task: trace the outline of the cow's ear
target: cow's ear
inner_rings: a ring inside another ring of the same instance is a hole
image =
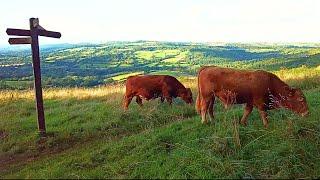
[[[284,88],[285,92],[289,95],[287,96],[293,96],[294,92],[294,90],[288,86],[285,86]]]
[[[303,93],[301,89],[300,88],[296,88],[294,93],[297,95],[301,96],[302,94],[303,96]]]
[[[285,86],[284,89],[286,92],[290,91],[292,89],[288,86]]]
[[[292,88],[291,91],[293,94],[299,93],[299,91],[302,91],[298,88]]]
[[[186,88],[186,89],[189,94],[192,94],[192,92],[190,88]]]
[[[302,92],[300,88],[294,88],[294,91],[297,92]]]

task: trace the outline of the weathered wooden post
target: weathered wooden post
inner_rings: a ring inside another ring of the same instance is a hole
[[[31,44],[32,54],[32,59],[34,79],[35,96],[36,104],[37,111],[38,125],[39,132],[41,136],[45,136],[46,135],[46,131],[44,111],[41,80],[41,76],[40,55],[39,48],[38,35],[43,36],[55,38],[60,38],[61,36],[60,32],[47,31],[39,25],[39,19],[37,18],[30,18],[30,30],[17,29],[13,29],[9,28],[6,31],[8,35],[23,36],[29,36],[31,37],[17,38],[9,38],[9,44],[13,45],[14,44]]]
[[[34,84],[36,100],[37,113],[38,117],[38,128],[41,135],[45,135],[46,131],[45,120],[44,114],[43,99],[42,92],[41,77],[40,58],[39,47],[38,38],[37,27],[39,26],[39,22],[38,19],[32,18],[30,18],[30,25],[31,39],[32,59],[33,66],[34,80]]]

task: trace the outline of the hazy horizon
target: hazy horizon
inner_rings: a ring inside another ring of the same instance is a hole
[[[84,1],[69,0],[71,1],[56,0],[53,4],[35,0],[27,1],[11,0],[2,3],[0,14],[1,19],[0,30],[0,46],[8,45],[7,41],[9,37],[5,32],[6,28],[28,28],[28,19],[32,17],[38,17],[42,26],[49,30],[62,32],[62,39],[40,38],[41,45],[54,44],[67,44],[89,43],[98,44],[119,41],[152,41],[210,43],[218,42],[225,43],[280,43],[284,44],[303,43],[320,43],[320,24],[316,22],[320,17],[319,7],[320,1],[314,0],[301,1],[297,0],[262,0],[258,1],[250,0],[231,0],[227,1],[213,0],[202,0],[198,1],[192,0],[155,1],[139,0],[134,1],[124,0],[114,0],[104,1],[100,0]]]
[[[69,43],[67,42],[53,42],[55,43],[50,42],[40,43],[40,46],[44,46],[67,45],[91,45],[89,44],[95,45],[99,45],[115,43],[137,43],[141,42],[145,43],[149,42],[162,43],[172,43],[193,44],[210,44],[214,45],[235,44],[244,44],[253,45],[257,44],[270,45],[274,45],[272,44],[279,45],[319,45],[320,47],[320,42],[213,42],[197,41],[199,42],[193,41],[168,41],[148,40],[127,40],[129,41],[123,40],[115,40],[115,41],[95,42],[94,41],[90,42],[84,42],[86,41],[80,42]],[[0,44],[0,48],[7,47],[16,47],[20,46],[21,47],[25,46],[25,47],[29,48],[30,44],[12,45],[11,46],[8,42],[7,44]]]
[[[260,44],[264,46],[271,46],[275,45],[282,46],[311,46],[318,47],[320,46],[320,42],[202,42],[182,41],[161,41],[141,40],[137,40],[133,41],[116,41],[96,42],[86,42],[66,43],[68,42],[62,43],[57,42],[55,43],[41,43],[39,44],[41,48],[44,48],[52,46],[59,46],[68,45],[72,46],[91,45],[102,45],[112,43],[126,43],[149,42],[166,43],[170,43],[195,44],[201,44],[205,45],[208,44],[216,46],[231,45],[256,45]],[[12,45],[8,44],[0,44],[0,49],[8,49],[12,50],[15,49],[22,50],[30,48],[30,45],[26,44],[18,45]]]

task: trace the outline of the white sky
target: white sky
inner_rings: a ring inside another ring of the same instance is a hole
[[[0,4],[0,45],[6,45],[8,37],[5,32],[7,27],[16,28],[28,28],[28,18],[33,17],[38,17],[42,26],[49,30],[59,31],[63,34],[60,40],[50,40],[46,38],[41,38],[41,44],[56,43],[71,43],[88,42],[97,43],[111,41],[123,41],[146,40],[171,41],[216,42],[320,42],[320,0],[85,0],[3,0]]]

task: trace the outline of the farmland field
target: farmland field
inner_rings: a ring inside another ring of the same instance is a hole
[[[179,77],[192,76],[196,76],[197,69],[201,66],[206,65],[214,65],[246,69],[262,69],[272,71],[301,67],[302,66],[307,68],[314,67],[320,64],[319,60],[320,56],[320,44],[249,44],[179,43],[164,42],[142,41],[137,42],[118,42],[103,44],[73,45],[67,44],[46,46],[41,49],[43,82],[45,87],[92,87],[112,83],[116,83],[131,74],[139,73],[150,74],[159,74],[159,72],[165,72]],[[6,48],[0,49],[0,89],[29,89],[32,81],[32,70],[30,50],[26,47],[21,49]]]
[[[59,45],[42,48],[42,59],[46,121],[48,134],[47,138],[40,138],[37,133],[36,112],[33,98],[31,61],[29,51],[24,49],[17,51],[9,49],[0,49],[0,178],[7,178],[264,178],[320,178],[320,120],[318,115],[320,107],[320,44],[206,44],[184,43],[150,42],[139,41],[137,42],[120,42],[92,45]],[[146,102],[141,109],[133,100],[128,111],[122,110],[121,106],[124,89],[123,81],[130,75],[141,74],[169,74],[177,77],[184,84],[192,89],[194,100],[197,95],[197,84],[196,73],[201,65],[211,65],[248,69],[263,69],[273,73],[292,86],[301,88],[306,96],[311,114],[304,119],[287,110],[283,109],[270,111],[270,127],[265,129],[256,110],[249,116],[249,125],[245,128],[238,123],[243,111],[242,105],[236,105],[227,110],[218,102],[215,109],[216,115],[214,123],[203,125],[193,106],[187,105],[179,99],[175,99],[172,107],[157,100]]]

